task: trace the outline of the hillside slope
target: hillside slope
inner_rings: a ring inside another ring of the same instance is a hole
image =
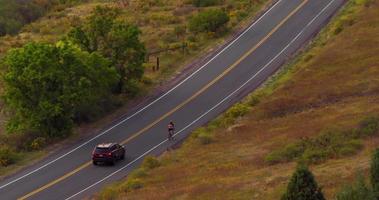
[[[116,2],[120,1],[101,1],[88,0],[70,7],[65,7],[53,10],[34,22],[24,26],[19,34],[13,36],[7,35],[0,38],[0,74],[5,74],[6,66],[2,64],[3,58],[10,49],[21,47],[30,42],[40,42],[52,44],[63,38],[72,28],[88,22],[88,17],[97,6],[115,7],[119,9],[117,20],[125,21],[137,25],[141,31],[141,39],[145,44],[149,59],[145,65],[145,75],[138,84],[138,90],[133,95],[125,94],[115,97],[114,107],[84,123],[77,124],[74,136],[62,142],[63,138],[47,138],[43,136],[37,139],[27,131],[16,134],[6,134],[6,125],[13,111],[5,108],[0,98],[0,176],[19,169],[32,161],[36,161],[52,149],[60,149],[58,147],[76,140],[77,136],[81,137],[85,134],[93,134],[125,114],[131,106],[127,103],[136,104],[145,99],[147,94],[151,94],[154,89],[163,85],[165,81],[169,80],[186,67],[187,70],[197,64],[195,59],[201,59],[201,55],[206,55],[223,44],[225,39],[232,38],[232,34],[240,31],[245,24],[250,23],[251,19],[266,5],[272,1],[262,0],[242,1],[238,0],[214,1],[209,5],[195,6],[193,1],[180,0],[154,1],[156,0],[133,1],[127,7]],[[213,9],[222,10],[230,19],[223,28],[214,32],[194,33],[188,29],[190,19],[199,13]],[[160,70],[154,68],[158,55],[160,59]],[[0,80],[0,93],[3,93],[3,82]],[[43,131],[37,131],[38,135]]]
[[[131,174],[126,180],[105,189],[96,198],[107,199],[114,197],[132,199],[280,199],[296,166],[296,160],[304,159],[310,166],[327,199],[332,199],[336,193],[344,184],[349,183],[355,178],[357,170],[367,172],[371,153],[379,144],[379,138],[376,130],[368,135],[359,135],[368,119],[377,119],[379,111],[379,0],[371,1],[351,0],[340,15],[326,28],[308,50],[287,66],[261,89],[248,97],[246,101],[235,106],[206,127],[200,129],[177,150],[168,152],[159,159],[148,158],[140,169]],[[273,152],[288,152],[287,144],[320,141],[325,135],[329,138],[338,138],[333,143],[304,152],[300,155],[281,158],[282,154],[273,154]],[[354,134],[351,140],[342,136]],[[331,146],[337,150],[325,152]],[[244,115],[240,120],[234,118]]]

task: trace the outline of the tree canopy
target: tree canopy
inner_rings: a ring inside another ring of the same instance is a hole
[[[62,136],[71,132],[75,116],[80,115],[84,108],[89,106],[94,106],[110,93],[112,87],[116,84],[119,77],[109,60],[97,53],[88,53],[67,42],[59,42],[55,45],[40,43],[30,43],[21,48],[14,49],[9,52],[5,59],[5,64],[7,68],[4,77],[5,88],[4,97],[5,102],[14,113],[13,117],[8,125],[8,130],[13,132],[19,130],[36,132],[51,137]]]
[[[117,92],[128,91],[127,87],[129,83],[141,79],[144,73],[143,63],[145,59],[146,50],[144,44],[140,41],[139,37],[141,33],[137,26],[122,21],[118,21],[117,18],[119,11],[118,10],[106,7],[97,7],[89,18],[89,22],[85,25],[73,28],[68,35],[68,39],[81,47],[83,50],[91,52],[98,52],[105,57],[111,60],[112,64],[115,65],[120,76],[120,79],[117,88],[115,88]]]

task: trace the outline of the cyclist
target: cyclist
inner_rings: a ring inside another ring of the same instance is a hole
[[[173,140],[174,130],[175,132],[175,126],[173,122],[171,121],[168,125],[168,139],[169,141]]]

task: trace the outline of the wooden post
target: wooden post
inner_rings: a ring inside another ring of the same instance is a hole
[[[156,70],[159,71],[160,65],[160,61],[159,57],[157,57],[156,64]]]

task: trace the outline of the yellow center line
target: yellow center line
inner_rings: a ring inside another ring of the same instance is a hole
[[[299,10],[310,0],[305,0],[299,5],[287,16],[267,34],[264,38],[241,57],[224,71],[224,72],[219,75],[205,86],[202,88],[189,98],[165,114],[163,115],[153,122],[139,131],[133,134],[133,135],[120,143],[124,145],[137,137],[154,126],[158,123],[184,106],[197,97],[213,85],[231,71],[245,59],[265,42],[270,37]],[[73,175],[83,169],[91,165],[92,161],[88,161],[74,170],[47,184],[17,199],[20,200],[24,200],[52,186],[56,184]]]
[[[74,170],[49,183],[33,191],[22,197],[18,198],[19,200],[23,200],[28,198],[50,187],[65,179],[70,176],[87,167],[91,164],[91,162],[87,162]]]

